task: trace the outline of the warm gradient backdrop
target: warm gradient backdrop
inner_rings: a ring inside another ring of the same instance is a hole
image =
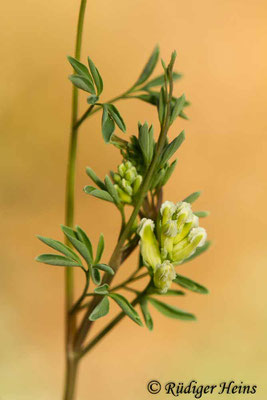
[[[107,99],[125,90],[136,78],[156,43],[160,44],[163,58],[168,59],[173,48],[178,51],[177,70],[184,73],[184,78],[176,86],[177,94],[185,93],[193,104],[188,111],[190,122],[177,121],[171,132],[172,138],[184,128],[188,137],[179,154],[179,165],[165,192],[165,198],[176,202],[196,190],[204,190],[196,208],[211,210],[211,216],[203,222],[215,244],[210,251],[195,262],[182,267],[181,272],[211,288],[211,295],[205,296],[189,293],[187,297],[174,303],[198,315],[198,323],[185,323],[168,319],[153,311],[155,330],[151,333],[126,319],[83,361],[80,373],[78,400],[152,399],[145,389],[149,379],[187,381],[194,378],[203,383],[216,383],[232,379],[258,385],[259,389],[253,399],[263,400],[267,396],[266,373],[266,256],[266,200],[267,57],[266,52],[267,26],[267,3],[263,0],[188,0],[134,0],[90,0],[86,11],[83,51],[83,61],[88,53],[102,72],[105,86],[103,98]],[[1,9],[0,25],[1,35],[1,230],[1,349],[0,400],[57,400],[61,398],[63,371],[63,269],[34,263],[34,257],[46,248],[33,236],[38,233],[60,239],[59,225],[63,222],[66,158],[69,134],[71,85],[67,78],[71,70],[66,61],[66,54],[72,54],[79,0],[39,1],[41,0],[5,1]],[[89,181],[84,172],[85,166],[91,165],[101,177],[120,162],[120,156],[115,149],[104,144],[100,131],[100,115],[95,115],[80,131],[78,165],[76,221],[86,229],[95,245],[100,232],[104,232],[107,244],[105,260],[107,261],[115,242],[115,232],[118,228],[118,215],[112,206],[85,195],[81,189]],[[153,122],[158,127],[155,109],[143,103],[126,101],[119,104],[119,108],[126,121],[129,133],[136,132],[137,120]],[[122,278],[133,265],[129,262],[121,272]],[[217,396],[206,396],[204,400],[216,400]],[[78,272],[77,285],[82,282]],[[223,400],[230,396],[219,396]]]

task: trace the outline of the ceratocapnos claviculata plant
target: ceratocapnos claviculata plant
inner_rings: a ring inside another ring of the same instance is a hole
[[[163,201],[163,188],[170,178],[178,161],[170,161],[186,138],[183,130],[171,143],[168,138],[168,131],[177,118],[187,119],[184,110],[189,104],[184,95],[176,97],[173,91],[173,83],[182,76],[173,70],[176,55],[174,51],[168,66],[162,61],[163,73],[155,78],[150,79],[159,58],[159,47],[155,48],[137,81],[124,93],[107,102],[102,102],[103,80],[92,59],[88,57],[88,66],[80,61],[82,31],[86,0],[82,0],[80,10],[78,25],[75,58],[67,57],[75,72],[69,78],[73,85],[73,94],[72,117],[66,191],[66,219],[61,228],[65,236],[65,243],[45,237],[37,236],[40,240],[61,254],[43,254],[37,257],[37,261],[47,264],[66,267],[66,372],[64,400],[73,400],[79,361],[126,315],[140,326],[144,325],[136,306],[140,306],[144,322],[149,330],[153,330],[153,321],[148,307],[148,303],[167,317],[184,320],[194,320],[196,316],[158,299],[162,296],[181,296],[185,294],[184,290],[176,289],[175,285],[202,294],[209,293],[205,287],[178,273],[178,267],[204,252],[209,246],[205,229],[199,226],[199,219],[208,215],[207,211],[193,211],[191,204],[201,195],[198,191],[179,201]],[[85,120],[98,111],[102,111],[101,129],[104,141],[121,151],[122,160],[119,166],[102,180],[97,175],[90,166],[86,168],[86,172],[94,184],[84,187],[84,192],[99,199],[113,203],[121,215],[121,228],[118,234],[118,240],[108,263],[103,262],[104,254],[104,237],[101,233],[95,252],[87,233],[79,226],[74,226],[74,197],[75,165],[78,129]],[[138,123],[137,134],[126,140],[114,133],[116,127],[125,134],[126,125],[114,103],[120,99],[139,99],[156,107],[159,119],[158,140],[154,135],[154,128],[146,123]],[[129,257],[138,245],[140,250],[136,269],[130,273],[128,278],[116,286],[112,285],[112,280],[125,260]],[[121,308],[121,313],[113,319],[92,339],[89,334],[94,323],[109,313],[111,300]],[[79,298],[74,301],[74,274],[75,266],[83,271],[85,279],[84,289]],[[78,118],[78,99],[79,89],[89,93],[87,100],[89,106],[86,112]],[[132,288],[132,283],[148,277],[142,289]],[[134,293],[134,299],[130,300],[119,292],[121,290]],[[125,207],[132,207],[130,217],[126,218]]]

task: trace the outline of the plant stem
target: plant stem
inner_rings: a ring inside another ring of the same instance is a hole
[[[110,289],[110,291],[115,291],[119,289],[124,287],[126,285],[130,283],[138,280],[146,276],[148,276],[148,272],[144,273],[138,276],[137,277],[133,276],[129,278],[120,284]]]
[[[76,328],[76,321],[75,314],[70,316],[70,311],[72,307],[74,295],[74,272],[72,268],[65,268],[65,324],[66,328],[65,337],[66,359],[66,370],[65,385],[64,400],[71,400],[74,395],[74,391],[75,379],[77,371],[77,361],[74,360],[72,346]],[[74,128],[78,117],[78,90],[73,84],[72,93],[72,107],[71,130],[70,136],[68,160],[66,184],[65,213],[65,224],[70,227],[73,227],[74,217],[74,202],[75,180],[75,173],[76,161],[78,128]],[[83,27],[85,11],[87,0],[81,0],[79,14],[76,39],[75,52],[75,59],[80,60]]]

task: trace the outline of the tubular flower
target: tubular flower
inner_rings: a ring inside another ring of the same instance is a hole
[[[114,186],[118,194],[120,199],[123,203],[132,204],[133,200],[133,197],[138,191],[142,182],[142,176],[138,175],[136,169],[130,161],[122,162],[118,167],[118,173],[113,173],[113,177],[115,184]]]
[[[153,221],[150,219],[143,218],[139,224],[138,233],[141,239],[139,243],[140,243],[141,252],[143,260],[146,266],[150,266],[154,271],[157,265],[161,264],[161,259],[159,247],[159,244],[154,233],[154,229],[155,225]]]
[[[159,217],[157,223],[156,236],[154,232],[154,222],[149,219],[143,218],[140,223],[138,230],[140,241],[141,252],[145,265],[152,267],[154,284],[163,293],[169,289],[171,282],[176,277],[173,265],[177,265],[181,263],[195,252],[197,248],[205,244],[207,236],[205,229],[199,226],[199,218],[192,213],[191,204],[184,202],[180,202],[176,204],[167,201],[162,204]]]

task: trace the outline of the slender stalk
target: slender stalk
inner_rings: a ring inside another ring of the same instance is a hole
[[[76,321],[75,314],[71,316],[70,311],[72,307],[74,295],[74,272],[72,268],[65,268],[65,322],[66,330],[65,335],[66,357],[66,372],[65,383],[64,400],[70,400],[74,397],[75,379],[77,371],[77,362],[73,356],[72,344],[76,328]],[[74,218],[74,203],[75,181],[75,173],[77,148],[78,130],[75,126],[78,116],[78,90],[73,84],[72,95],[72,107],[71,130],[69,144],[68,164],[67,169],[65,208],[65,224],[71,227],[73,226]],[[85,12],[87,0],[81,0],[79,14],[76,39],[75,52],[75,58],[79,61],[81,53],[82,36]]]
[[[122,288],[126,285],[133,282],[138,280],[146,276],[148,276],[148,272],[144,273],[136,277],[134,276],[129,278],[120,284],[110,289],[110,291],[115,291]]]

